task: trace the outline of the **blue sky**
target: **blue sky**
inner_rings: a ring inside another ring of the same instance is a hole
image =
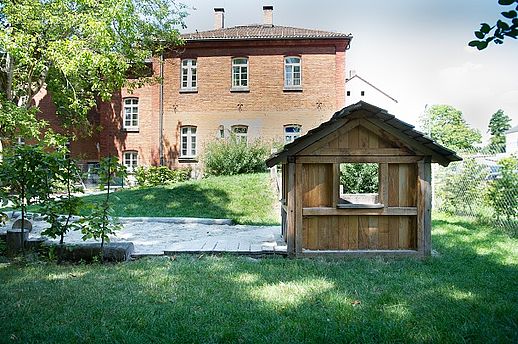
[[[400,113],[394,115],[415,125],[426,104],[450,104],[461,110],[468,122],[485,134],[490,116],[500,108],[513,119],[513,125],[518,125],[518,40],[509,39],[501,46],[491,46],[480,52],[466,45],[473,37],[473,32],[481,22],[494,23],[507,8],[499,5],[496,0],[379,0],[361,1],[343,0],[331,1],[297,0],[244,1],[228,0],[185,0],[184,3],[192,8],[186,22],[187,32],[213,29],[213,7],[225,7],[225,27],[262,22],[262,5],[274,5],[274,24],[351,33],[354,37],[346,56],[346,71],[351,69],[400,101]]]

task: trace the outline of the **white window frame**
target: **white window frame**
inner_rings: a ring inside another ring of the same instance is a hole
[[[180,89],[184,91],[197,91],[197,59],[181,59],[181,72]],[[184,86],[184,82],[186,83]]]
[[[301,136],[302,128],[302,126],[297,124],[289,124],[284,126],[284,143],[287,144],[292,142],[297,138]],[[288,132],[288,128],[291,128],[299,130],[298,131],[294,131]]]
[[[124,97],[123,100],[123,129],[133,131],[138,131],[139,127],[139,97]],[[127,111],[129,108],[129,112]],[[129,125],[128,123],[129,120]]]
[[[186,159],[194,159],[197,155],[197,137],[196,139],[197,131],[197,126],[180,126],[180,157]],[[185,150],[184,147],[184,141],[185,143]]]
[[[232,59],[232,90],[249,90],[249,57],[236,57]],[[247,63],[240,63],[244,60]],[[246,75],[246,79],[243,78],[243,75]]]
[[[302,60],[300,56],[286,56],[284,59],[284,88],[302,88],[302,68],[301,64]],[[297,62],[288,61],[291,59],[296,59],[299,61]],[[298,79],[294,76],[298,73]],[[298,72],[295,70],[298,66]]]
[[[233,133],[238,141],[247,143],[248,141],[248,126],[246,125],[235,125],[231,127]],[[244,133],[243,131],[244,128]]]
[[[138,155],[138,151],[133,150],[123,151],[123,165],[126,166],[128,172],[131,173],[135,172],[136,169],[139,165],[138,161],[139,159]]]

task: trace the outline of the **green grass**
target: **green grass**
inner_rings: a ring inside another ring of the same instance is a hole
[[[78,265],[60,266],[42,263],[0,265],[0,342],[22,342],[219,343],[316,343],[351,342],[382,343],[457,342],[518,342],[518,241],[494,232],[490,229],[454,218],[438,217],[434,220],[433,245],[440,255],[423,261],[408,259],[401,260],[369,259],[343,260],[305,259],[293,260],[278,258],[257,260],[241,257],[200,257],[181,256],[174,260],[163,258],[146,259],[120,265]]]
[[[275,196],[270,186],[269,175],[265,173],[230,176],[210,177],[205,179],[189,181],[176,184],[172,186],[168,186],[123,190],[114,193],[119,199],[114,205],[115,215],[121,217],[147,216],[152,217],[192,217],[215,218],[229,218],[240,224],[249,224],[272,225],[278,224],[278,215],[274,210]],[[84,197],[85,202],[97,202],[104,196],[96,195]]]

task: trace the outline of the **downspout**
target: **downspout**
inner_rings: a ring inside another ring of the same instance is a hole
[[[163,135],[163,118],[164,112],[163,114],[164,104],[164,62],[163,51],[160,55],[160,71],[159,69],[160,76],[160,80],[159,103],[159,152],[160,166],[164,166],[164,158]]]

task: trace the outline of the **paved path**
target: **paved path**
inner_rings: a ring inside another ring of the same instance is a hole
[[[286,248],[282,240],[279,226],[212,225],[195,223],[165,223],[161,221],[155,222],[149,219],[133,221],[125,219],[123,223],[124,228],[114,236],[110,237],[112,242],[122,242],[129,241],[134,243],[136,255],[157,254],[173,254],[189,252],[193,253],[204,252],[226,252],[246,254],[277,253],[286,253]],[[30,237],[39,237],[41,232],[48,224],[42,221],[35,221]],[[78,243],[82,241],[80,232],[73,231],[69,233],[65,239],[66,243]],[[0,232],[10,228],[11,221],[5,226],[0,228]],[[96,242],[91,239],[86,242]]]

